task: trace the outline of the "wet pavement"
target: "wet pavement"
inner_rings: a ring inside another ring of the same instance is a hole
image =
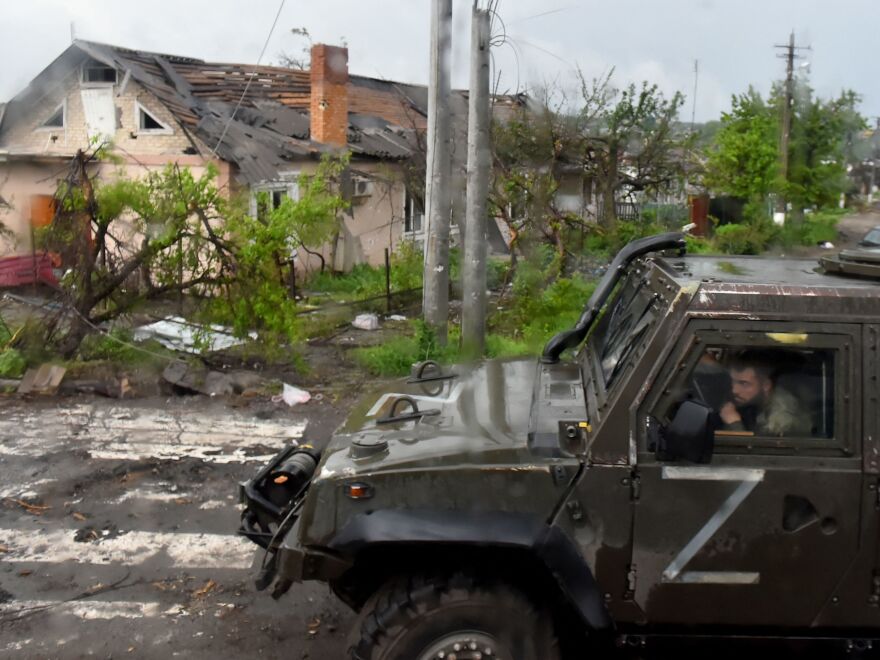
[[[261,559],[253,544],[235,535],[239,514],[236,485],[287,443],[303,438],[307,416],[289,411],[238,411],[203,397],[125,402],[79,399],[28,402],[0,400],[0,657],[33,658],[133,657],[144,658],[189,657],[342,658],[345,636],[354,616],[321,584],[298,585],[278,602],[253,588],[254,562]]]

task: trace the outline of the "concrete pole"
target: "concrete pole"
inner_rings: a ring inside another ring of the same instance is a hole
[[[450,107],[450,85],[452,0],[432,0],[431,29],[431,67],[429,81],[426,180],[426,196],[427,238],[425,250],[423,301],[423,313],[426,323],[433,329],[441,346],[446,344],[449,306],[449,241],[451,208]]]
[[[789,149],[792,117],[794,89],[793,84],[794,63],[796,46],[793,31],[789,40],[785,57],[786,61],[786,77],[784,91],[784,103],[782,113],[781,142],[780,146],[781,168],[781,180],[787,184],[789,173]],[[777,212],[785,213],[787,209],[785,196],[780,194],[777,203]]]
[[[462,265],[463,302],[462,307],[462,347],[464,355],[472,358],[481,357],[484,352],[487,309],[486,291],[487,279],[487,202],[491,161],[490,156],[489,52],[490,28],[489,11],[477,9],[475,4],[472,15],[471,56],[468,127],[467,184],[466,214],[464,224],[464,245]]]

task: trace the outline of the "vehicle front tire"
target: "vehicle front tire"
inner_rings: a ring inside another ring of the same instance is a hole
[[[353,630],[348,652],[353,660],[438,660],[442,658],[464,660],[559,660],[559,647],[548,612],[512,586],[496,582],[482,583],[469,576],[459,574],[445,578],[408,577],[392,580],[369,599],[363,608]]]

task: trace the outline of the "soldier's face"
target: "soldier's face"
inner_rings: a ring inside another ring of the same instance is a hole
[[[749,367],[741,370],[731,369],[732,390],[732,394],[734,402],[737,406],[743,406],[760,402],[765,395],[769,393],[769,389],[770,385],[768,380],[761,377],[754,369]]]

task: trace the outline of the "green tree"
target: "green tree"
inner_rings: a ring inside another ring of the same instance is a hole
[[[706,167],[705,184],[711,189],[725,194],[750,199],[763,199],[774,190],[779,171],[778,140],[778,120],[775,108],[765,102],[758,91],[751,87],[746,93],[732,96],[731,111],[722,114],[721,125],[715,136],[714,144],[709,149]]]
[[[732,96],[732,111],[722,114],[721,125],[708,151],[705,182],[708,187],[718,192],[745,198],[757,206],[771,194],[781,194],[796,210],[832,206],[850,186],[847,176],[847,166],[861,158],[859,137],[865,126],[864,118],[856,111],[860,98],[853,91],[844,91],[837,99],[825,100],[814,98],[808,86],[799,85],[792,111],[792,124],[788,158],[789,166],[788,181],[783,181],[780,174],[779,127],[784,94],[777,84],[767,101],[752,87],[744,94]]]
[[[808,87],[804,92],[805,99],[796,104],[795,118],[793,122],[789,156],[790,170],[788,182],[783,182],[783,193],[787,201],[791,202],[795,209],[828,207],[836,204],[841,194],[847,191],[851,185],[847,175],[847,166],[856,163],[861,159],[859,135],[866,127],[866,121],[856,110],[861,98],[852,91],[845,91],[836,99],[824,100],[813,97]]]

